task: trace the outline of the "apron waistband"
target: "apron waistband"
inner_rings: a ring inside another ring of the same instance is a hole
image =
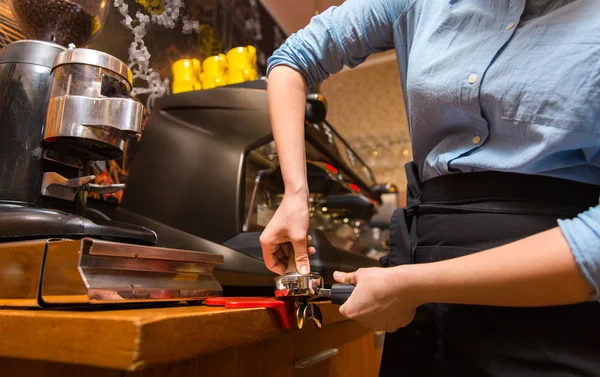
[[[409,162],[405,167],[408,182],[407,193],[407,203],[409,207],[421,204],[464,204],[482,202],[520,202],[549,204],[555,206],[572,206],[585,209],[600,204],[600,186],[551,177],[491,171],[453,174],[436,177],[423,182],[420,182],[418,168],[414,162]]]
[[[461,173],[438,177],[421,182],[416,164],[412,162],[405,165],[407,177],[407,208],[394,211],[390,227],[390,254],[379,261],[385,266],[438,261],[466,255],[478,251],[502,245],[557,226],[557,219],[574,217],[598,203],[600,195],[600,186],[549,177],[497,172]]]

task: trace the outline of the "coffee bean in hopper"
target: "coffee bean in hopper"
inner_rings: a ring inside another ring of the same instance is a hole
[[[98,18],[84,9],[78,4],[63,0],[12,0],[12,5],[20,24],[22,31],[28,38],[48,41],[62,45],[67,46],[72,43],[81,48],[96,35],[100,30],[100,22]]]

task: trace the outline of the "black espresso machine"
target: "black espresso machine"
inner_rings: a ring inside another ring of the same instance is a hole
[[[272,294],[274,275],[264,267],[259,240],[260,235],[283,198],[284,188],[270,125],[267,104],[266,81],[259,81],[202,91],[189,92],[163,97],[157,101],[131,163],[127,186],[120,207],[97,206],[107,217],[149,227],[157,232],[159,245],[172,248],[195,249],[211,252],[213,248],[230,250],[225,265],[216,267],[215,274],[224,288],[224,294]],[[311,271],[324,275],[326,284],[331,284],[333,270],[352,271],[362,267],[380,266],[376,260],[366,256],[368,250],[361,241],[371,218],[381,203],[382,185],[377,185],[371,171],[352,149],[325,120],[326,106],[322,95],[310,94],[307,98],[306,136],[307,169],[310,194],[310,234],[317,253],[311,257]]]
[[[132,74],[126,64],[105,53],[84,48],[66,47],[43,41],[25,40],[6,45],[0,52],[0,306],[19,307],[37,307],[182,301],[200,301],[207,297],[221,294],[222,289],[212,272],[215,265],[223,263],[223,254],[207,253],[178,249],[156,247],[157,239],[155,232],[145,227],[101,219],[90,219],[87,215],[87,198],[90,193],[110,193],[122,189],[123,185],[96,185],[92,162],[120,158],[127,141],[140,135],[144,106],[131,98]]]

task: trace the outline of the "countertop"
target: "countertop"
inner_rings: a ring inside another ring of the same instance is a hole
[[[150,364],[167,363],[217,351],[230,347],[259,341],[278,336],[283,333],[273,312],[266,309],[230,309],[202,306],[178,306],[163,308],[78,311],[0,309],[0,357],[42,360],[133,371]],[[324,325],[346,321],[338,312],[339,307],[328,302],[319,303],[324,319]]]

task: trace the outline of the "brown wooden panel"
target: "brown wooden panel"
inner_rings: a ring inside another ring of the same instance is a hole
[[[380,350],[376,349],[373,333],[353,322],[348,321],[338,324],[327,325],[322,329],[307,328],[301,331],[290,332],[274,338],[250,344],[225,349],[208,355],[173,363],[149,367],[138,371],[126,373],[125,377],[198,377],[202,376],[217,377],[248,377],[337,376],[376,376],[379,365]],[[338,348],[340,353],[333,358],[322,362],[304,370],[298,370],[293,367],[295,361],[333,347]]]
[[[140,336],[139,351],[135,361],[137,368],[149,363],[166,362],[188,358],[203,354],[215,352],[228,347],[259,341],[277,336],[281,333],[278,322],[272,312],[261,309],[248,309],[222,312],[218,315],[193,316],[182,316],[152,320],[143,324]]]
[[[340,377],[375,377],[378,375],[381,358],[381,350],[376,347],[374,334],[370,332],[335,347],[338,351],[337,355],[325,360],[305,369],[296,369],[294,377],[329,377],[333,376]]]
[[[293,355],[292,338],[286,335],[269,340],[227,349],[208,355],[170,364],[154,366],[138,371],[126,373],[125,377],[231,377],[292,377],[294,372],[293,365]]]
[[[137,331],[135,324],[129,321],[122,321],[109,317],[101,318],[92,313],[80,313],[48,312],[19,310],[0,310],[0,356],[92,365],[118,369],[131,365],[136,346],[135,342]]]
[[[0,375],[3,377],[90,377],[122,377],[124,373],[121,371],[69,364],[20,359],[10,359],[0,357]]]
[[[0,357],[24,358],[87,365],[124,370],[134,370],[150,364],[167,363],[215,352],[231,347],[257,342],[281,336],[281,331],[273,313],[264,309],[248,309],[234,310],[201,306],[182,306],[178,307],[122,310],[70,311],[29,310],[0,310]],[[345,320],[338,314],[338,307],[327,302],[320,305],[325,318],[325,323],[334,323]],[[315,331],[309,328],[301,331],[292,331],[291,334]]]
[[[77,377],[81,376],[92,377],[193,377],[197,376],[224,377],[293,377],[344,376],[353,377],[376,376],[378,369],[381,352],[375,345],[375,339],[372,332],[361,327],[356,323],[347,321],[343,323],[329,325],[320,330],[313,329],[291,332],[266,340],[224,349],[214,353],[186,360],[152,366],[136,371],[129,372],[45,361],[0,358],[0,375],[10,377]],[[294,369],[294,361],[333,347],[339,350],[339,354],[304,370]],[[89,347],[87,353],[91,355],[98,351],[96,347]],[[160,348],[160,344],[155,341],[154,345]]]

